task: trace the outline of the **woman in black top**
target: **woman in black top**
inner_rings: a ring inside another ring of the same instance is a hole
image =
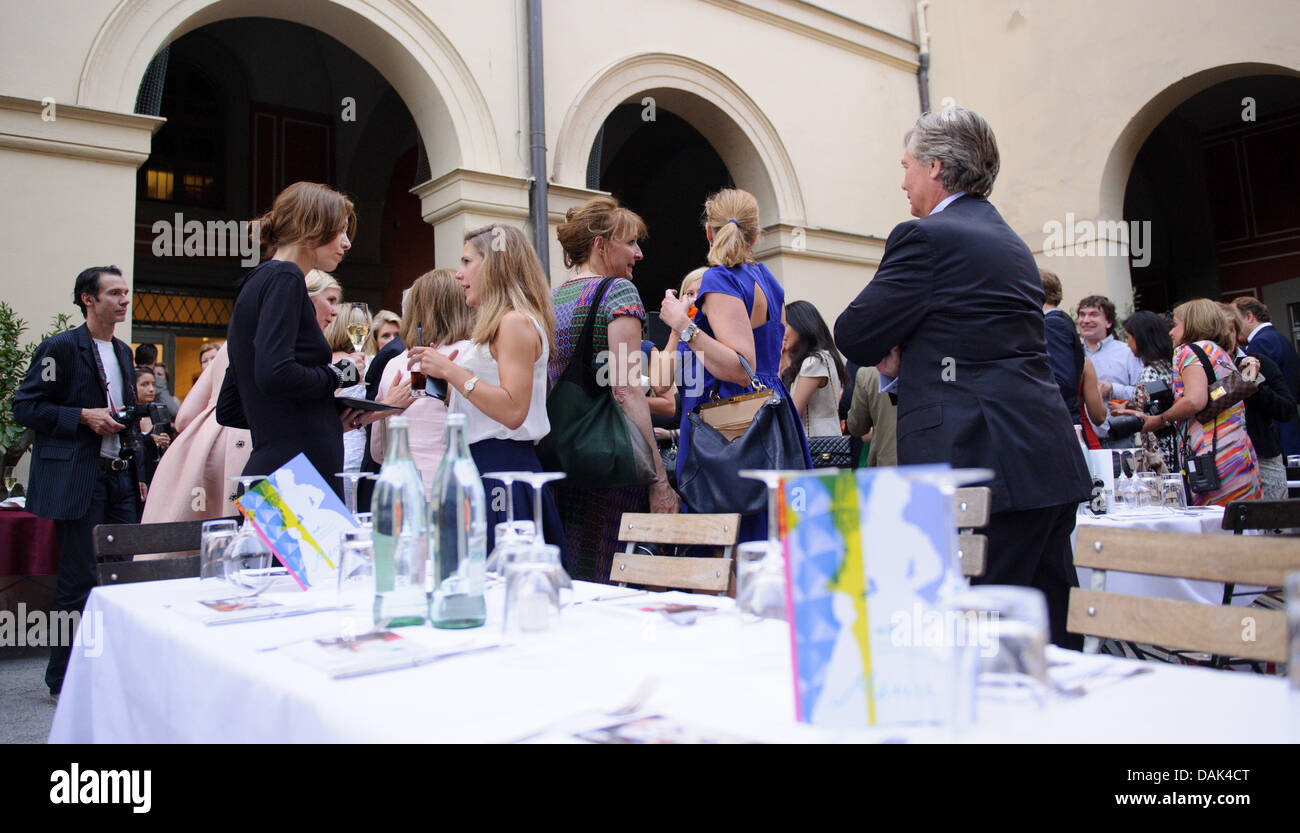
[[[271,210],[258,220],[263,250],[272,256],[243,278],[230,320],[227,334],[229,365],[216,408],[220,424],[251,429],[253,449],[243,474],[270,474],[302,452],[341,498],[343,484],[333,475],[343,470],[343,427],[356,427],[373,420],[375,416],[336,408],[334,392],[361,379],[354,364],[345,359],[331,366],[331,354],[305,285],[305,274],[314,268],[327,272],[336,268],[348,251],[356,220],[351,200],[326,186],[300,182],[290,186],[277,197]]]

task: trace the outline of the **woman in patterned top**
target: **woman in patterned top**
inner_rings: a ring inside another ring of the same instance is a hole
[[[1194,495],[1195,505],[1223,505],[1236,500],[1260,499],[1260,485],[1255,451],[1246,430],[1244,407],[1239,401],[1206,425],[1195,418],[1207,405],[1210,379],[1191,345],[1195,344],[1206,354],[1214,370],[1215,379],[1237,370],[1230,353],[1233,338],[1227,320],[1215,302],[1207,299],[1197,299],[1180,305],[1173,311],[1174,325],[1169,333],[1175,346],[1173,368],[1174,404],[1162,414],[1145,418],[1142,432],[1153,432],[1174,426],[1185,449],[1184,457],[1195,457],[1215,450],[1215,462],[1222,486],[1218,490]]]
[[[1154,312],[1140,311],[1126,319],[1122,324],[1130,349],[1144,364],[1133,398],[1122,406],[1111,405],[1112,415],[1132,415],[1145,418],[1150,389],[1161,385],[1172,390],[1173,372],[1171,361],[1174,350],[1165,321]],[[1170,473],[1180,471],[1177,433],[1171,428],[1141,436],[1147,450],[1158,450]]]
[[[614,395],[624,413],[643,434],[651,448],[655,447],[649,409],[641,380],[641,334],[645,311],[632,277],[633,267],[643,257],[637,241],[647,234],[642,218],[604,195],[569,211],[556,233],[563,248],[566,268],[576,268],[576,275],[552,291],[556,322],[556,342],[548,369],[551,383],[559,379],[572,360],[587,360],[573,355],[596,291],[605,277],[614,276],[596,310],[593,341],[598,370],[603,363]],[[608,583],[613,554],[618,550],[619,523],[623,512],[676,513],[679,501],[668,480],[659,454],[654,455],[658,480],[649,487],[587,488],[563,481],[554,485],[572,561],[572,578]]]

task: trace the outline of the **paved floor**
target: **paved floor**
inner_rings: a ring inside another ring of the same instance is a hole
[[[31,743],[46,743],[55,710],[55,706],[44,683],[44,674],[49,654],[48,649],[30,649],[23,653],[8,648],[0,659],[0,744]]]

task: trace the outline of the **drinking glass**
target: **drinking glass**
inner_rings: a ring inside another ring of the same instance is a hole
[[[211,600],[229,597],[234,592],[232,587],[226,580],[226,560],[229,547],[238,532],[238,523],[232,519],[206,520],[201,527],[200,562],[200,600]]]
[[[535,529],[535,541],[540,545],[545,545],[543,516],[542,512],[543,502],[543,487],[549,482],[564,479],[566,475],[561,472],[517,472],[517,479],[527,483],[533,490],[533,518]],[[571,579],[556,558],[555,570],[559,588],[572,592],[572,586]]]
[[[533,521],[512,521],[496,524],[494,528],[494,547],[486,564],[486,574],[493,579],[504,578],[506,564],[518,549],[536,544],[535,528]]]
[[[1045,704],[1050,686],[1047,675],[1046,646],[1049,639],[1048,615],[1045,595],[1039,590],[1017,586],[981,585],[954,595],[944,607],[953,624],[951,631],[958,656],[965,661],[958,664],[973,676],[973,682],[969,677],[963,682],[975,684],[959,707],[968,717],[974,704],[967,699],[972,692],[977,699],[1028,704],[1040,707]]]
[[[535,544],[515,552],[505,568],[506,583],[503,610],[503,641],[514,644],[532,640],[557,628],[559,623],[560,609],[559,589],[556,582],[555,567],[558,560],[558,547]]]
[[[1183,477],[1180,473],[1164,474],[1160,479],[1161,489],[1161,504],[1169,510],[1182,510],[1187,508],[1186,495]]]
[[[504,485],[506,501],[506,519],[504,524],[497,524],[494,528],[494,547],[486,562],[485,569],[488,574],[504,576],[504,570],[500,563],[500,549],[502,541],[502,527],[511,525],[514,521],[513,492],[513,484],[523,476],[523,472],[490,472],[480,475],[484,479],[500,480]],[[529,532],[529,539],[535,538],[535,532]],[[489,506],[494,502],[489,494]]]
[[[353,518],[357,518],[357,485],[360,479],[377,479],[377,475],[372,473],[357,471],[347,471],[334,474],[345,481],[344,491],[348,509]]]
[[[364,529],[368,528],[373,530],[373,515],[370,511],[363,513],[356,513],[355,516],[357,522],[360,527]]]
[[[785,601],[786,583],[784,556],[779,536],[778,493],[782,478],[788,474],[801,474],[805,472],[785,472],[778,470],[741,470],[739,476],[764,481],[768,492],[768,540],[761,542],[747,542],[738,547],[737,606],[741,613],[759,618],[786,619]],[[746,574],[744,591],[742,594],[740,570],[740,563],[745,563]]]
[[[1141,472],[1136,475],[1140,507],[1158,507],[1163,505],[1162,490],[1160,480],[1160,475],[1154,472]]]
[[[340,558],[338,577],[338,601],[340,606],[364,609],[372,603],[374,598],[374,560],[372,534],[369,529],[345,530],[341,535]]]
[[[370,330],[371,319],[367,304],[360,302],[348,302],[342,312],[345,317],[345,324],[351,342],[355,352],[361,352]]]
[[[6,499],[11,496],[17,483],[16,467],[10,466],[3,467],[3,478],[4,498]]]
[[[226,578],[240,595],[256,595],[266,590],[283,571],[274,569],[274,555],[270,548],[263,540],[245,514],[245,519],[229,547],[225,561],[226,567]],[[266,479],[266,475],[245,475],[228,478],[239,483],[239,497],[247,493],[257,482]]]

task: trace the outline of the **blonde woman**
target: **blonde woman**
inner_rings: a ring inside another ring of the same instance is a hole
[[[739,361],[742,355],[760,382],[783,395],[784,404],[792,410],[794,426],[803,445],[805,467],[811,464],[798,414],[779,373],[785,327],[782,322],[784,291],[768,269],[753,260],[752,250],[759,236],[758,204],[752,194],[739,189],[725,189],[711,196],[705,205],[704,230],[711,247],[708,256],[709,269],[703,275],[694,306],[669,289],[661,305],[661,318],[677,335],[683,380],[678,462],[679,489],[683,464],[690,450],[690,411],[715,389],[718,399],[751,392],[750,378]],[[766,536],[767,519],[765,510],[742,518],[739,541],[758,540]],[[689,313],[693,306],[698,308],[693,318]]]
[[[373,316],[369,333],[363,347],[363,353],[368,356],[373,357],[398,335],[401,329],[401,318],[395,313],[386,309],[380,311]]]
[[[542,471],[534,445],[550,431],[546,408],[548,358],[555,335],[550,287],[536,254],[524,233],[514,226],[495,224],[467,232],[456,279],[464,289],[466,304],[477,312],[469,346],[448,355],[429,347],[417,346],[408,350],[408,369],[419,368],[426,376],[445,379],[449,389],[449,411],[467,416],[466,435],[478,471]],[[566,568],[570,568],[559,514],[548,490],[543,501],[543,530],[547,542],[560,547]],[[503,501],[494,499],[502,484],[488,480],[488,549],[493,548],[495,524],[505,521]],[[523,484],[516,484],[513,503],[516,520],[532,519],[531,501]]]
[[[1256,453],[1246,430],[1244,403],[1238,402],[1206,424],[1195,418],[1207,405],[1209,385],[1218,378],[1223,378],[1236,370],[1230,351],[1236,340],[1228,321],[1217,303],[1208,299],[1197,299],[1181,304],[1173,310],[1174,327],[1169,332],[1174,345],[1173,378],[1174,404],[1160,415],[1146,417],[1142,430],[1147,433],[1174,426],[1180,442],[1187,450],[1184,459],[1213,453],[1221,486],[1213,492],[1194,494],[1195,505],[1226,505],[1231,501],[1259,499],[1261,492]],[[1193,346],[1205,355],[1213,370],[1212,379]]]
[[[451,269],[438,269],[420,276],[408,290],[403,304],[401,338],[403,342],[414,346],[431,345],[445,355],[462,352],[468,347],[474,316],[465,301],[465,292]],[[410,451],[423,479],[427,495],[431,491],[433,480],[445,450],[446,403],[433,397],[425,396],[416,399],[406,412],[410,425],[409,436]],[[384,397],[396,388],[410,390],[411,374],[402,361],[390,361],[385,366],[379,382],[377,396]],[[387,439],[384,422],[372,426],[370,445],[371,456],[377,462],[383,462]]]

